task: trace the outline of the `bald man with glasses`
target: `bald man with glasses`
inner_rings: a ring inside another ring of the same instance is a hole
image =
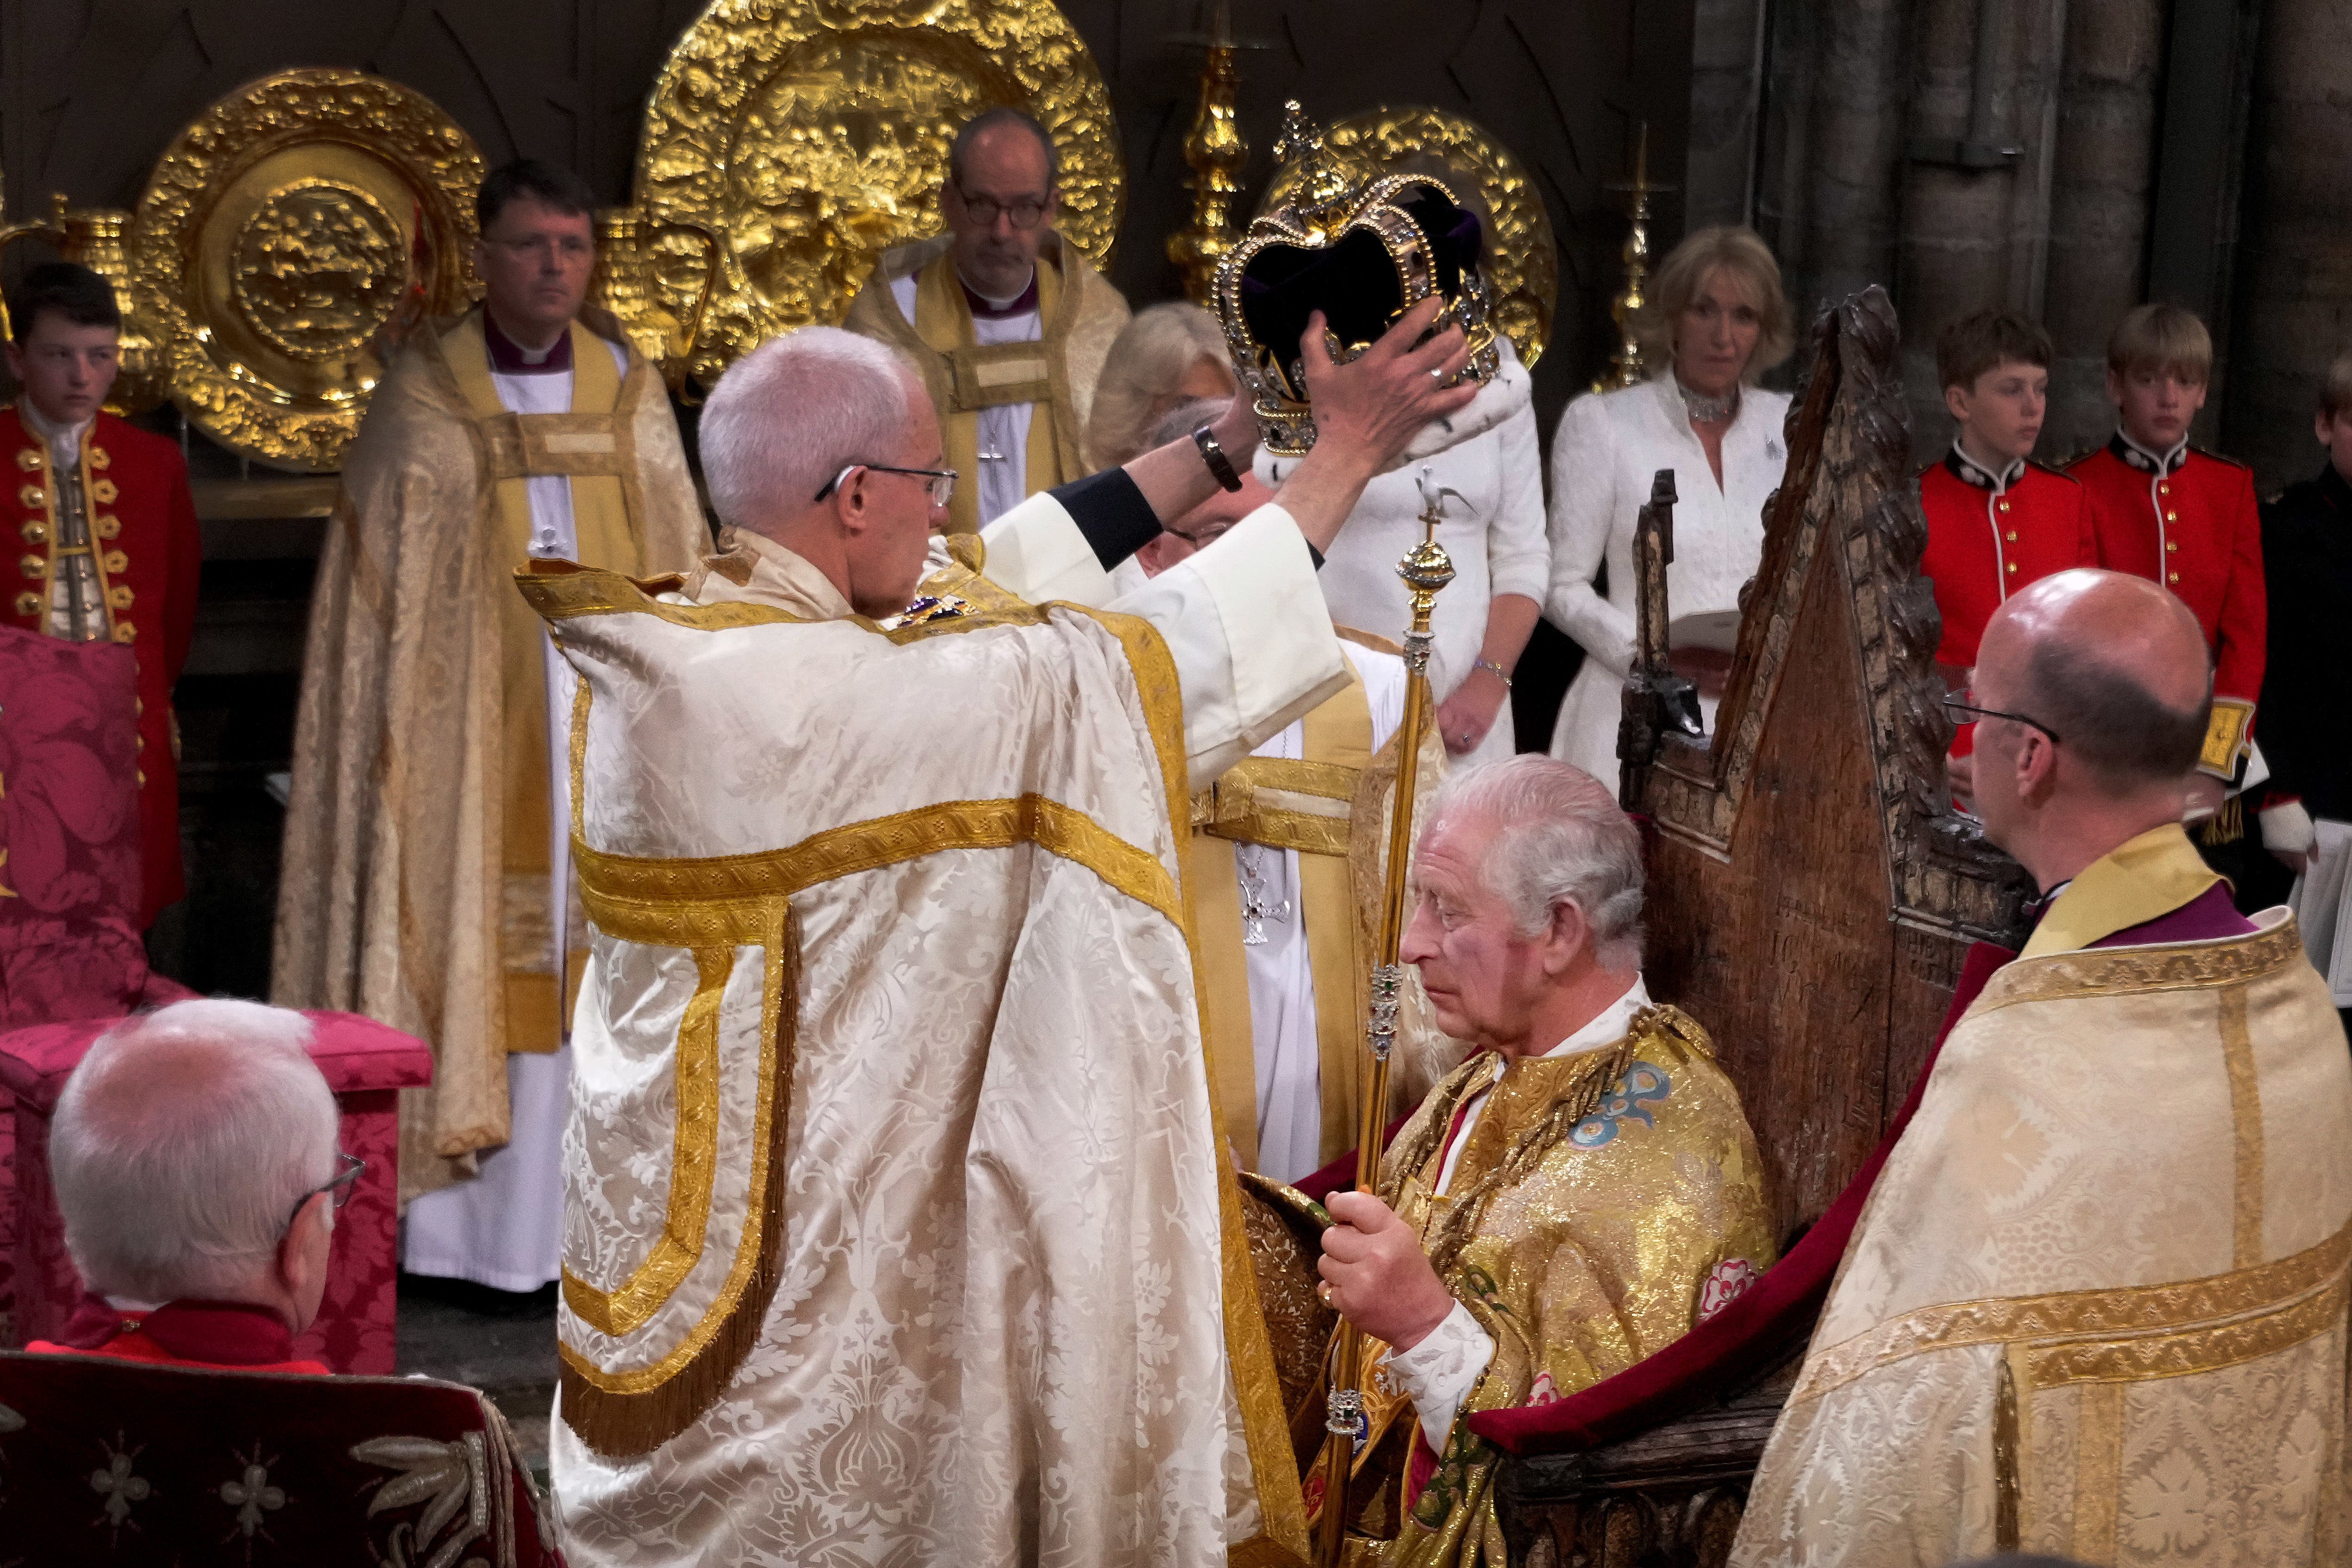
[[[951,146],[940,201],[948,233],[885,251],[844,325],[897,348],[918,369],[941,423],[948,465],[965,476],[949,509],[949,532],[975,532],[1033,494],[1076,480],[1087,472],[1080,443],[1102,364],[1129,311],[1122,297],[1056,229],[1058,157],[1050,134],[1027,113],[1001,106],[980,114],[961,127]]]

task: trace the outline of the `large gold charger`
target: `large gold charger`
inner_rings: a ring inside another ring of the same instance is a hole
[[[1490,287],[1494,324],[1510,338],[1521,362],[1531,367],[1542,354],[1551,331],[1558,289],[1558,253],[1545,203],[1526,167],[1507,147],[1474,121],[1429,106],[1380,107],[1339,121],[1325,131],[1325,149],[1359,184],[1390,174],[1450,174],[1457,195],[1475,197],[1487,221],[1484,269]],[[1301,174],[1295,162],[1276,171],[1258,205],[1260,215],[1297,198]]]
[[[973,114],[999,103],[1025,109],[1053,134],[1060,161],[1061,232],[1100,266],[1108,265],[1124,203],[1124,164],[1107,88],[1084,41],[1049,0],[715,0],[671,53],[647,105],[636,169],[636,201],[654,220],[695,224],[719,237],[720,270],[691,367],[705,385],[761,341],[805,324],[840,322],[882,248],[941,232],[938,196],[954,131]],[[673,241],[655,257],[655,285],[666,305],[682,317],[704,282],[701,254]]]
[[[472,140],[438,107],[411,88],[352,70],[306,68],[265,77],[224,97],[189,125],[161,157],[137,209],[131,275],[140,300],[166,342],[172,395],[192,423],[222,445],[274,467],[306,472],[335,470],[401,333],[417,321],[458,309],[467,301],[474,200],[485,165]]]

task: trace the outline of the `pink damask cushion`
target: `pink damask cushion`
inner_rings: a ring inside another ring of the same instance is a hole
[[[0,626],[0,1030],[62,1019],[120,1017],[138,1003],[148,972],[137,923],[142,877],[136,752],[137,666],[131,647],[105,643],[75,644]]]

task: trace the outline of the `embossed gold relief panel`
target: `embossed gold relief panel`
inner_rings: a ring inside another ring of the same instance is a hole
[[[227,447],[271,465],[303,472],[334,470],[399,338],[420,320],[466,304],[475,195],[485,168],[472,140],[430,100],[403,85],[350,70],[304,69],[268,77],[222,99],[184,131],[160,159],[137,208],[131,268],[141,301],[166,344],[173,396],[193,425]]]
[[[1324,134],[1324,146],[1353,180],[1367,181],[1386,174],[1425,174],[1445,179],[1452,191],[1474,202],[1486,226],[1484,270],[1489,281],[1494,323],[1510,338],[1521,362],[1532,368],[1550,340],[1558,287],[1558,251],[1543,200],[1517,155],[1473,121],[1440,109],[1423,106],[1381,107],[1336,121]],[[1259,215],[1298,198],[1302,165],[1291,163],[1276,170],[1258,205]]]
[[[938,193],[955,127],[984,107],[1012,103],[1036,116],[1054,135],[1061,162],[1062,231],[1100,265],[1108,265],[1124,204],[1124,164],[1108,89],[1084,41],[1048,0],[716,0],[672,52],[654,89],[645,121],[635,174],[636,201],[650,219],[698,226],[718,237],[718,272],[692,366],[705,384],[758,342],[803,324],[839,322],[882,248],[940,232]],[[708,276],[706,254],[687,236],[657,241],[652,261],[654,286],[670,312],[689,314]]]

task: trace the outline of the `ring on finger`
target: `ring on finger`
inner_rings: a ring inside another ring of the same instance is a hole
[[[1317,1290],[1319,1301],[1328,1306],[1331,1304],[1332,1286],[1329,1281],[1324,1281],[1318,1284]]]
[[[1432,368],[1430,374],[1433,380],[1442,383],[1445,378],[1447,374],[1444,366]]]

